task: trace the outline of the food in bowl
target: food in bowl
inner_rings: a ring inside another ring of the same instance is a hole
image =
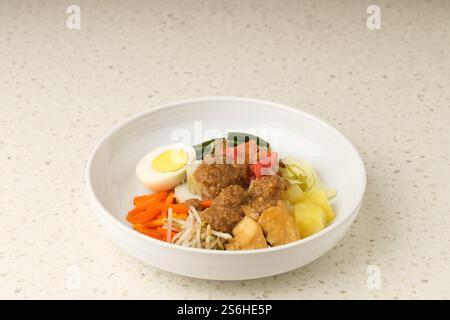
[[[255,135],[238,132],[229,132],[226,137],[212,139],[191,147],[179,144],[159,147],[145,155],[137,164],[136,173],[140,181],[154,192],[134,198],[134,208],[128,212],[127,219],[136,231],[156,239],[183,246],[201,249],[226,250],[251,250],[279,246],[308,237],[324,229],[334,221],[335,214],[330,201],[336,194],[335,190],[325,187],[315,170],[303,160],[292,157],[279,158],[278,152],[273,151],[268,142]]]

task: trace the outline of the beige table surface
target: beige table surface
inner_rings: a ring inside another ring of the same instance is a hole
[[[449,126],[450,122],[450,1],[373,1],[381,7],[382,30],[368,30],[366,23],[368,1],[77,1],[2,1],[0,8],[0,298],[325,298],[450,298]],[[360,214],[345,238],[329,253],[305,267],[279,276],[254,281],[222,282],[197,280],[166,273],[145,265],[117,248],[97,221],[88,203],[84,179],[86,160],[95,142],[116,123],[138,112],[172,100],[213,95],[230,95],[260,98],[296,106],[327,121],[344,133],[360,151],[367,167],[368,179],[367,194]],[[66,7],[73,2],[81,7],[81,30],[66,29]],[[380,289],[369,289],[367,267],[373,265],[381,271],[382,283]],[[79,269],[81,282],[79,288],[70,284],[73,268]]]

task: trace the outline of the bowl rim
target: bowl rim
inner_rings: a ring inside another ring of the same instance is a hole
[[[344,135],[331,125],[315,116],[296,108],[282,104],[266,100],[233,96],[210,96],[178,100],[163,104],[144,110],[133,115],[118,123],[106,132],[94,146],[89,156],[85,172],[85,181],[87,188],[88,194],[91,204],[95,205],[94,210],[99,212],[115,225],[130,235],[157,245],[171,249],[203,254],[234,255],[263,254],[266,253],[286,250],[315,240],[324,236],[328,233],[342,225],[351,218],[361,205],[364,197],[367,179],[365,166],[360,154],[350,141]],[[167,108],[175,107],[179,105],[200,102],[209,102],[207,101],[232,102],[242,102],[262,104],[296,113],[313,121],[340,138],[355,153],[361,178],[360,183],[362,187],[358,189],[358,193],[356,199],[358,199],[348,212],[350,212],[343,220],[331,224],[321,231],[310,236],[284,245],[262,249],[240,250],[222,250],[202,249],[186,247],[173,244],[158,240],[144,235],[127,226],[112,215],[103,205],[98,199],[94,191],[91,180],[92,165],[97,152],[100,148],[114,133],[140,118]]]

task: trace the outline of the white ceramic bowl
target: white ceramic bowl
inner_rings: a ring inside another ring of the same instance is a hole
[[[293,108],[271,102],[233,97],[210,97],[176,102],[143,112],[123,122],[107,133],[95,147],[88,162],[86,180],[91,203],[100,221],[120,247],[132,255],[158,268],[171,272],[197,278],[224,280],[235,280],[259,278],[278,274],[298,268],[320,257],[337,244],[349,228],[358,212],[362,202],[366,182],[365,169],[359,154],[348,140],[336,130],[322,121],[308,114]],[[202,121],[204,131],[212,128],[224,131],[234,129],[249,132],[255,128],[271,128],[280,135],[278,149],[281,156],[298,156],[310,162],[327,185],[337,190],[337,196],[332,203],[337,215],[335,221],[324,230],[305,239],[285,245],[266,249],[239,251],[217,251],[187,248],[152,239],[133,230],[125,218],[132,205],[133,196],[147,192],[135,176],[135,165],[144,154],[155,147],[173,142],[172,135],[185,137],[195,133],[195,121]]]

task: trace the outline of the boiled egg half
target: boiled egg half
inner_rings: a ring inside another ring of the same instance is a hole
[[[146,154],[138,163],[136,169],[136,174],[138,178],[146,187],[151,189],[156,192],[165,191],[172,189],[186,179],[186,170],[189,164],[195,160],[195,149],[182,144],[172,144],[165,146],[159,147]]]

